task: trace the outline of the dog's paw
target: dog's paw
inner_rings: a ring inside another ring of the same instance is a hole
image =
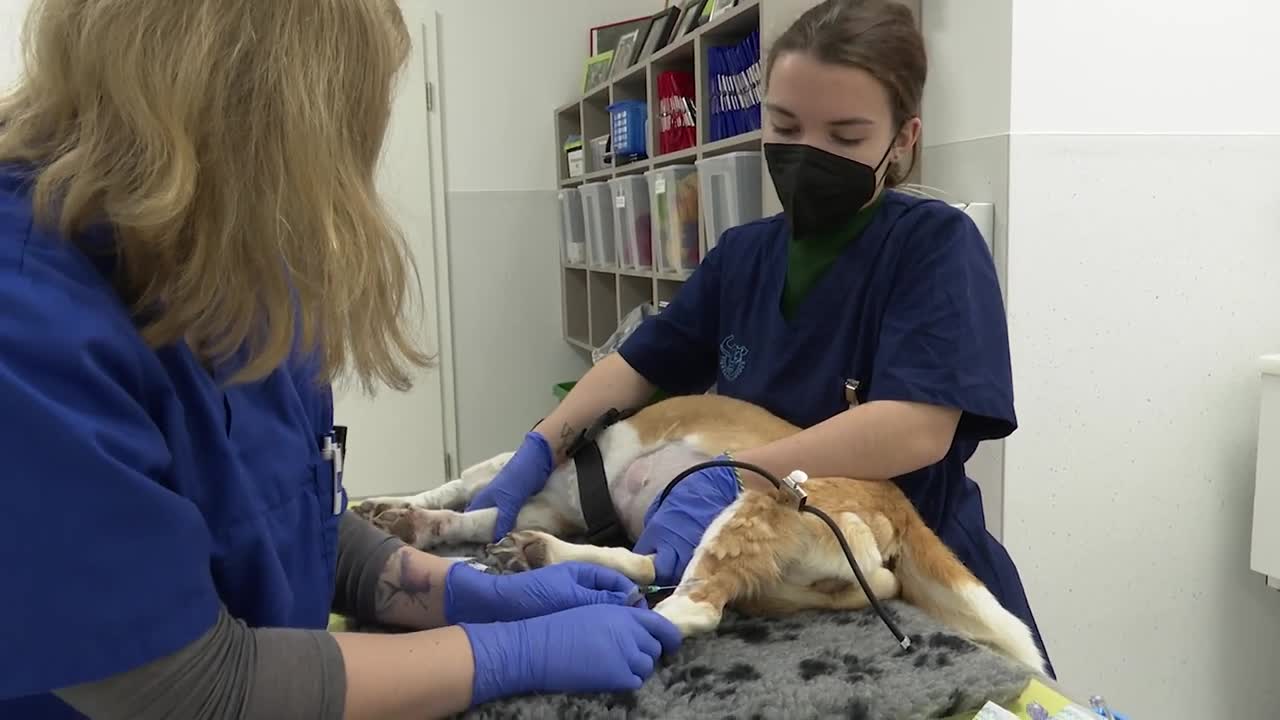
[[[357,504],[351,506],[349,510],[358,516],[376,525],[375,519],[382,513],[390,509],[407,507],[409,505],[402,501],[387,499],[373,498],[364,500]]]
[[[693,600],[686,594],[677,593],[665,599],[652,609],[664,617],[679,629],[682,635],[686,637],[712,631],[717,628],[722,618],[722,612],[709,603]]]
[[[366,517],[374,526],[401,540],[412,547],[422,548],[427,545],[429,520],[428,513],[422,509],[403,503],[396,504],[374,503],[366,507],[362,505],[359,513]]]
[[[508,535],[498,542],[488,546],[485,551],[493,557],[499,569],[508,572],[517,572],[544,567],[555,563],[555,538],[538,531],[518,531]]]

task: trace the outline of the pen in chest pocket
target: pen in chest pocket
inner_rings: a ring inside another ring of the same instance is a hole
[[[342,512],[343,498],[344,491],[342,481],[345,459],[345,449],[346,427],[335,427],[335,432],[324,436],[322,442],[322,456],[324,460],[331,463],[331,474],[332,514],[337,515]]]

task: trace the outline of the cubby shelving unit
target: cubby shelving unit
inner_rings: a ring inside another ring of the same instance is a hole
[[[709,140],[710,115],[709,111],[707,58],[709,48],[733,44],[761,28],[761,4],[783,0],[739,0],[738,5],[701,27],[674,39],[670,44],[615,77],[554,111],[559,188],[571,188],[624,176],[642,174],[656,168],[694,163],[698,160],[741,151],[761,151],[763,142],[760,130],[713,142]],[[670,69],[691,72],[695,80],[697,143],[691,148],[569,178],[567,160],[562,148],[565,136],[578,135],[584,139],[585,153],[590,154],[589,139],[609,133],[610,124],[609,105],[622,100],[643,100],[647,102],[646,148],[658,148],[657,75]],[[599,268],[583,263],[568,263],[561,255],[563,325],[564,337],[569,344],[588,351],[603,344],[614,333],[622,317],[644,303],[660,304],[673,298],[691,272],[665,273],[654,270],[632,270],[619,267]],[[698,225],[700,256],[705,254],[709,245],[701,221]]]
[[[821,0],[738,0],[737,5],[698,29],[681,36],[617,76],[556,109],[554,121],[558,188],[577,188],[587,183],[605,181],[669,166],[693,164],[697,161],[741,151],[762,151],[762,132],[756,131],[717,141],[710,141],[708,48],[735,44],[754,31],[760,31],[762,55],[767,56],[771,42],[803,12]],[[576,134],[584,139],[584,151],[590,155],[589,140],[608,133],[610,124],[608,108],[612,102],[630,99],[645,99],[648,109],[646,148],[658,148],[657,76],[670,69],[690,71],[694,77],[698,135],[695,147],[569,178],[563,144],[566,137]],[[691,273],[668,274],[654,271],[633,271],[621,268],[599,268],[566,262],[558,241],[557,252],[561,258],[563,331],[566,342],[587,352],[599,346],[615,331],[621,318],[643,302],[661,303],[672,299]],[[763,162],[760,174],[762,210],[765,214],[781,211]],[[700,256],[706,256],[708,241],[701,218],[698,227]],[[920,23],[922,0],[897,0],[911,8]],[[919,158],[910,182],[920,182],[922,162]],[[706,211],[705,199],[700,199],[699,213]]]

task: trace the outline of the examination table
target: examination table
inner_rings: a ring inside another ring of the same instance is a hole
[[[497,701],[463,715],[474,719],[525,719],[598,718],[720,720],[724,718],[849,718],[859,720],[972,717],[985,702],[1012,703],[1029,684],[1031,671],[949,631],[911,606],[894,601],[885,604],[914,645],[905,652],[874,612],[810,612],[781,619],[748,618],[729,611],[716,633],[687,639],[678,655],[665,659],[640,691],[597,696],[545,695]],[[493,567],[481,548],[436,548],[440,555],[470,557]],[[334,618],[333,628],[373,631],[377,628],[356,628],[343,618]]]

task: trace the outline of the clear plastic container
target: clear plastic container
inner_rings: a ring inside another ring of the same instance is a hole
[[[650,270],[653,266],[651,228],[650,197],[647,184],[643,176],[625,176],[608,181],[613,203],[613,213],[619,265],[624,269],[635,270]]]
[[[587,155],[587,172],[598,172],[607,169],[611,164],[606,162],[607,152],[610,135],[603,135],[590,140]]]
[[[565,263],[581,265],[586,263],[586,242],[584,218],[582,206],[582,198],[577,189],[562,189],[559,193],[562,229],[562,256]]]
[[[714,247],[727,229],[762,218],[762,154],[757,151],[744,151],[699,160],[696,164],[699,176],[700,198],[708,249]]]
[[[611,213],[611,198],[609,186],[604,182],[583,184],[580,189],[587,249],[587,261],[590,266],[600,268],[612,268],[617,266],[617,262],[614,233],[614,224]]]
[[[701,257],[699,237],[699,193],[697,169],[694,165],[679,165],[648,171],[645,176],[648,183],[652,216],[652,245],[658,273],[675,274],[690,271],[699,264]]]

